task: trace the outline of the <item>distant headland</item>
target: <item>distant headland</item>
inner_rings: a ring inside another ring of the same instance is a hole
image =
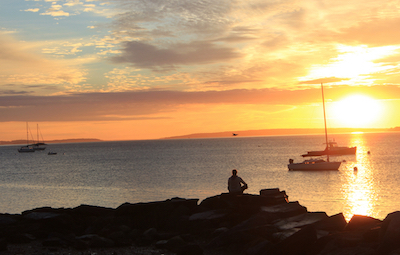
[[[258,136],[272,136],[295,135],[305,135],[324,134],[324,129],[320,128],[310,129],[293,128],[289,129],[273,129],[251,130],[233,131],[229,131],[210,133],[196,133],[187,135],[168,137],[162,139],[175,139],[198,138],[213,138],[237,136],[241,137]],[[331,134],[349,133],[360,132],[368,133],[387,132],[400,131],[400,127],[393,128],[330,128],[329,130]]]
[[[65,139],[53,140],[45,141],[46,144],[57,143],[73,143],[92,142],[100,142],[103,140],[91,138],[77,138],[75,139]],[[11,141],[0,141],[0,145],[7,145],[22,144],[26,144],[26,140],[13,140]]]

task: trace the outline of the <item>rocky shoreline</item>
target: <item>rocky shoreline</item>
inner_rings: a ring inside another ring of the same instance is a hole
[[[386,254],[391,255],[400,254],[400,212],[393,212],[382,220],[356,214],[348,223],[341,213],[329,217],[325,212],[308,212],[307,208],[296,202],[289,202],[286,192],[275,189],[262,189],[259,195],[247,194],[233,196],[225,193],[207,198],[199,203],[198,199],[173,198],[163,201],[143,203],[125,203],[115,209],[88,205],[82,205],[75,208],[54,208],[46,207],[29,210],[19,214],[0,214],[0,254],[111,254],[115,255],[132,254],[152,255],[157,254],[197,255],[232,254],[259,255],[302,255],[361,254],[365,255]]]

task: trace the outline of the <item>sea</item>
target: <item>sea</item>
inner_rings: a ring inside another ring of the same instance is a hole
[[[69,143],[49,144],[45,151],[37,151],[33,153],[18,153],[16,145],[0,146],[0,213],[20,214],[24,211],[40,207],[65,208],[72,208],[83,204],[115,208],[126,202],[131,203],[161,201],[177,197],[189,199],[199,199],[199,203],[206,198],[227,192],[227,181],[231,174],[232,169],[238,169],[238,174],[248,185],[247,194],[258,194],[263,189],[277,188],[287,193],[290,202],[297,201],[311,212],[325,212],[330,216],[342,212],[348,221],[354,215],[365,215],[383,220],[389,213],[400,210],[400,133],[394,132],[388,133],[358,133],[329,135],[341,146],[357,146],[357,155],[350,155],[330,157],[330,161],[342,161],[339,171],[288,171],[287,165],[290,158],[297,162],[304,160],[300,155],[310,150],[324,150],[325,135],[268,136],[256,137],[236,137],[201,139],[172,139],[129,141],[114,141],[83,143]],[[48,151],[57,152],[57,155],[48,155]]]

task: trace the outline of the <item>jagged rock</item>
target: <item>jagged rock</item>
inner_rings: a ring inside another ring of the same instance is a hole
[[[270,251],[267,251],[271,254],[276,254],[295,255],[306,254],[312,249],[312,245],[317,241],[317,237],[316,230],[311,226],[307,226],[303,228],[279,243]],[[267,254],[269,253],[264,253]]]
[[[323,212],[306,212],[306,213],[287,218],[282,219],[277,221],[273,224],[276,227],[281,230],[285,230],[297,228],[301,228],[308,225],[314,224],[317,222],[328,219],[327,213]]]
[[[396,211],[387,215],[385,219],[383,220],[381,228],[381,243],[378,249],[379,254],[389,254],[389,252],[393,251],[400,248],[400,211]]]
[[[102,216],[100,217],[112,216],[115,212],[116,211],[112,208],[109,208],[97,206],[87,205],[83,204],[79,206],[72,209],[71,212],[72,214],[82,216]]]
[[[28,243],[34,241],[52,249],[67,246],[82,250],[90,248],[110,248],[135,244],[139,246],[147,246],[154,245],[159,248],[167,249],[179,255],[198,255],[212,251],[217,254],[274,255],[298,254],[317,255],[373,254],[394,255],[400,250],[400,212],[391,213],[382,221],[366,216],[356,215],[347,223],[342,213],[328,217],[325,212],[308,212],[307,208],[296,202],[289,202],[286,193],[277,189],[265,189],[260,191],[260,195],[245,194],[241,195],[232,195],[225,193],[204,199],[198,206],[198,199],[190,199],[174,198],[164,201],[132,204],[126,203],[115,209],[88,205],[81,205],[75,208],[57,208],[43,207],[26,211],[19,215],[0,214],[0,250],[6,250],[9,245]]]
[[[133,204],[127,203],[120,205],[115,211],[117,217],[124,217],[129,219],[131,227],[145,229],[153,227],[159,229],[176,226],[183,216],[189,216],[197,207],[198,199],[188,199],[174,198],[172,199],[158,202],[140,203]]]
[[[246,255],[261,255],[266,253],[266,251],[269,251],[273,245],[273,243],[268,240],[261,240],[249,248],[243,253]]]
[[[379,220],[368,216],[358,215],[354,215],[349,222],[345,228],[345,231],[365,230],[367,230],[377,226],[383,222]]]
[[[275,188],[273,189],[266,189],[260,190],[260,195],[264,197],[269,197],[269,199],[268,203],[272,205],[275,204],[283,203],[287,203],[289,202],[288,197],[285,191],[280,191],[279,188]]]
[[[332,232],[338,231],[342,231],[346,227],[347,223],[343,214],[344,213],[338,213],[338,214],[331,216],[326,219],[324,219],[313,224],[314,228],[318,230],[324,230]]]
[[[263,206],[261,207],[261,211],[266,214],[269,214],[269,217],[272,218],[278,219],[283,218],[294,216],[308,212],[307,211],[307,209],[303,206],[302,206],[297,202],[289,202],[291,203],[287,203],[270,206]]]
[[[221,219],[221,218],[226,217],[227,214],[226,211],[220,210],[210,210],[204,212],[196,213],[190,216],[189,219],[191,221],[202,220],[202,221],[206,220],[210,220]]]

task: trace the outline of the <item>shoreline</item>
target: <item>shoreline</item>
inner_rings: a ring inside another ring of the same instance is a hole
[[[184,255],[243,254],[250,255],[313,254],[317,255],[340,254],[386,254],[400,250],[400,235],[396,234],[400,221],[400,212],[390,213],[383,221],[366,216],[354,215],[348,223],[342,213],[330,216],[323,212],[311,212],[297,202],[290,202],[286,192],[275,188],[261,190],[259,195],[248,194],[232,195],[225,193],[201,200],[196,199],[172,198],[168,200],[133,204],[125,203],[116,208],[83,205],[73,208],[59,208],[43,207],[25,211],[20,214],[0,214],[0,251],[4,254],[83,254],[87,253],[106,254],[173,254]]]

